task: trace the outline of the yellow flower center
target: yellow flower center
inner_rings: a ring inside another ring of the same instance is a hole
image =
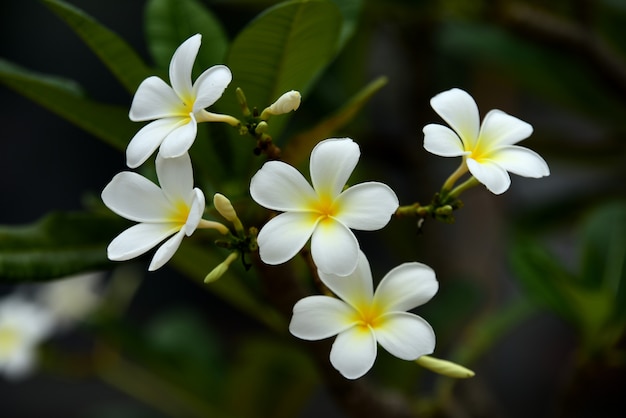
[[[375,329],[381,326],[382,322],[381,316],[383,312],[376,306],[372,304],[373,305],[360,304],[356,313],[356,318],[357,326],[364,331],[371,329]]]
[[[316,214],[316,218],[319,217],[323,218],[322,220],[332,217],[336,215],[338,211],[334,201],[329,194],[322,194],[318,196],[318,200],[312,203],[312,211]]]
[[[189,215],[190,209],[186,202],[182,200],[179,200],[174,203],[173,208],[168,219],[172,222],[177,224],[184,225],[187,221]]]
[[[472,159],[480,163],[486,160],[490,159],[492,152],[493,151],[484,145],[485,141],[481,141],[481,138],[479,137],[471,150],[466,144],[465,151],[469,151],[471,153],[466,157]]]
[[[19,333],[17,329],[10,327],[0,327],[0,358],[5,357],[13,352],[17,346],[19,341]]]

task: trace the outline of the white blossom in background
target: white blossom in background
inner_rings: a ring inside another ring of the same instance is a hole
[[[111,242],[107,250],[109,259],[117,261],[129,260],[143,254],[168,237],[173,236],[163,243],[153,257],[149,267],[150,271],[158,269],[171,259],[185,236],[189,236],[198,228],[213,228],[224,234],[228,233],[228,228],[220,223],[201,219],[205,206],[205,197],[201,190],[193,187],[193,175],[191,161],[188,154],[174,158],[164,158],[158,153],[156,160],[156,170],[160,187],[141,175],[133,172],[123,172],[116,175],[102,192],[102,200],[112,211],[125,218],[139,223],[124,231]]]
[[[393,269],[385,275],[374,293],[369,262],[363,253],[359,251],[359,263],[355,271],[346,277],[319,272],[320,279],[338,298],[320,295],[306,297],[295,304],[289,330],[294,336],[307,340],[319,340],[337,336],[330,351],[330,363],[345,377],[351,379],[359,378],[368,372],[375,362],[378,344],[394,356],[406,360],[413,360],[433,352],[435,345],[435,334],[430,325],[422,318],[407,311],[428,302],[437,293],[438,285],[433,269],[423,264],[415,262],[405,263]]]
[[[50,335],[56,325],[52,315],[37,304],[30,302],[18,295],[10,295],[0,301],[0,373],[9,379],[16,379],[24,377],[34,370],[36,362],[36,351],[39,344]]]
[[[169,72],[171,87],[159,77],[152,76],[144,80],[138,88],[133,99],[129,115],[131,121],[153,121],[142,128],[131,140],[126,151],[127,165],[131,168],[136,168],[148,159],[158,147],[163,158],[178,157],[186,153],[194,142],[197,131],[197,122],[222,121],[236,126],[239,121],[230,116],[212,113],[205,110],[219,99],[232,79],[231,71],[225,65],[216,65],[203,72],[192,85],[191,79],[193,65],[201,44],[201,34],[196,34],[180,45],[174,54],[170,63]]]
[[[278,115],[285,114],[298,109],[300,105],[301,101],[301,96],[300,92],[293,90],[285,93],[278,98],[275,102],[265,109],[263,111],[261,114],[261,119],[266,119],[270,115]]]
[[[81,321],[94,311],[100,304],[102,300],[103,294],[102,286],[104,277],[104,273],[98,272],[89,273],[72,276],[42,284],[37,288],[36,299],[40,305],[44,306],[54,317],[59,327],[64,328]]]
[[[286,163],[275,161],[268,161],[251,179],[250,192],[253,199],[263,207],[283,212],[267,222],[259,232],[257,239],[261,260],[270,265],[281,264],[294,257],[311,237],[311,255],[316,265],[321,271],[344,276],[353,272],[357,265],[359,250],[359,244],[351,229],[370,231],[384,228],[399,205],[398,199],[393,190],[383,183],[367,182],[343,189],[358,161],[360,154],[359,146],[350,138],[332,138],[319,142],[311,153],[310,162],[311,186],[299,171]]]
[[[511,181],[508,172],[527,177],[539,178],[550,174],[548,166],[544,159],[532,150],[514,144],[530,136],[534,130],[531,125],[500,110],[492,110],[487,113],[481,124],[477,105],[472,97],[466,92],[460,89],[454,88],[434,96],[430,102],[432,107],[446,122],[453,129],[437,124],[430,124],[424,127],[424,148],[434,154],[446,157],[462,156],[471,174],[495,194],[501,194],[509,188]]]

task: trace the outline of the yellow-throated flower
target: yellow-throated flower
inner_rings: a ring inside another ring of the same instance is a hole
[[[112,211],[125,218],[139,223],[122,232],[109,245],[107,251],[109,259],[119,261],[132,259],[148,251],[169,236],[174,235],[157,250],[149,266],[150,271],[160,268],[174,255],[185,235],[189,236],[198,228],[213,228],[224,234],[229,232],[227,227],[219,223],[201,219],[205,206],[204,193],[198,188],[193,188],[193,175],[191,161],[188,154],[174,158],[164,158],[158,153],[156,160],[156,171],[160,187],[141,175],[133,172],[122,172],[117,174],[105,188],[102,193],[102,200]]]
[[[537,178],[549,175],[549,168],[544,159],[532,150],[514,144],[530,136],[534,130],[531,125],[500,110],[491,110],[485,116],[481,125],[477,105],[471,96],[463,90],[455,88],[434,96],[430,102],[431,106],[448,124],[453,129],[437,124],[430,124],[423,127],[425,149],[434,154],[447,157],[462,156],[469,172],[480,182],[495,194],[501,194],[509,188],[511,181],[508,172],[527,177]]]
[[[231,71],[225,65],[216,65],[203,72],[192,85],[191,78],[192,68],[201,44],[201,34],[196,34],[180,45],[174,54],[170,63],[169,72],[171,87],[159,77],[151,76],[141,83],[133,99],[129,115],[132,121],[154,121],[141,128],[127,146],[127,165],[131,168],[135,168],[142,164],[158,147],[163,158],[178,157],[187,152],[195,140],[198,122],[221,121],[236,125],[238,121],[231,116],[212,113],[205,110],[219,99],[232,79]]]
[[[295,304],[289,330],[294,336],[307,340],[319,340],[337,336],[332,346],[330,357],[331,364],[346,378],[356,379],[368,372],[375,362],[378,344],[394,356],[406,360],[413,360],[433,352],[435,345],[435,335],[433,329],[424,319],[407,311],[425,303],[435,295],[438,289],[438,283],[432,269],[424,264],[413,262],[401,264],[386,274],[374,292],[370,266],[364,254],[360,251],[357,269],[346,278],[319,271],[320,280],[339,298],[319,295],[306,297]]]
[[[17,295],[11,295],[0,301],[0,373],[11,379],[24,377],[32,371],[35,365],[37,346],[52,333],[55,325],[52,315],[40,306]]]
[[[269,209],[284,212],[268,221],[257,235],[261,260],[268,264],[280,264],[289,260],[311,239],[311,252],[314,262],[321,271],[344,276],[350,274],[357,266],[359,244],[351,229],[371,231],[383,228],[398,207],[398,199],[392,189],[380,182],[367,182],[343,189],[360,156],[359,146],[350,138],[332,138],[319,142],[310,155],[310,170],[313,188],[296,168],[279,161],[268,161],[252,178],[250,188],[251,197],[261,205]]]

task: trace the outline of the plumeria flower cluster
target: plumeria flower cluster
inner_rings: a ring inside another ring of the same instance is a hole
[[[207,111],[222,95],[233,77],[227,66],[217,65],[206,70],[192,83],[192,68],[201,43],[201,35],[193,35],[174,52],[169,69],[170,85],[158,77],[150,77],[140,84],[132,103],[129,116],[132,121],[151,121],[131,139],[126,153],[129,168],[139,167],[158,149],[155,165],[158,185],[137,173],[128,171],[117,174],[102,192],[102,200],[114,213],[138,223],[114,238],[107,249],[110,260],[128,260],[143,254],[162,243],[153,256],[148,270],[159,269],[172,258],[184,238],[201,228],[213,229],[231,238],[220,243],[231,251],[227,258],[206,275],[205,282],[211,282],[222,276],[236,259],[258,249],[261,261],[272,266],[292,260],[310,242],[310,255],[321,283],[331,295],[317,295],[306,297],[295,304],[289,330],[295,336],[309,341],[335,337],[330,354],[330,362],[346,379],[360,378],[372,368],[376,358],[378,345],[400,359],[414,361],[426,368],[455,377],[470,377],[473,372],[447,361],[429,357],[435,347],[435,332],[425,320],[409,311],[429,301],[437,293],[438,285],[433,269],[418,262],[404,263],[392,269],[381,281],[375,291],[369,263],[353,231],[375,231],[384,228],[394,215],[405,213],[394,191],[384,183],[372,181],[346,186],[360,158],[360,147],[350,138],[329,138],[318,143],[311,152],[309,164],[310,182],[294,167],[279,160],[280,153],[267,134],[269,117],[297,110],[302,100],[299,91],[288,91],[261,112],[251,112],[241,89],[236,90],[244,118],[242,122],[231,116]],[[495,194],[503,193],[510,185],[509,172],[529,177],[541,177],[549,174],[548,165],[537,153],[516,144],[532,134],[532,126],[499,110],[491,110],[480,124],[477,105],[469,94],[459,89],[451,89],[432,98],[431,106],[452,128],[432,123],[424,127],[424,147],[432,153],[443,156],[463,156],[462,163],[443,185],[438,203],[445,206],[467,188],[482,183]],[[239,128],[239,133],[251,133],[257,140],[257,151],[266,152],[270,158],[250,180],[250,196],[260,206],[278,213],[267,221],[258,232],[247,234],[230,201],[219,193],[214,195],[213,204],[217,212],[233,225],[234,233],[222,223],[203,219],[206,204],[203,192],[194,185],[192,165],[188,152],[196,137],[198,122],[226,122]],[[453,190],[457,180],[469,171],[471,178]]]
[[[103,202],[114,212],[123,217],[139,223],[124,231],[111,242],[107,249],[109,259],[117,261],[129,260],[145,253],[169,237],[159,248],[154,255],[148,269],[152,271],[161,267],[170,260],[179,247],[184,237],[189,236],[198,228],[214,229],[223,234],[228,234],[230,229],[221,223],[202,219],[206,204],[203,192],[194,185],[192,165],[188,152],[196,137],[197,123],[215,121],[236,125],[240,122],[231,116],[209,112],[205,109],[215,103],[221,97],[233,76],[227,66],[217,65],[206,70],[192,83],[191,79],[192,69],[201,44],[201,35],[196,34],[179,46],[172,57],[169,68],[170,86],[157,76],[149,77],[141,83],[133,99],[129,116],[132,121],[152,121],[141,129],[131,140],[126,151],[127,165],[133,169],[142,164],[159,148],[155,164],[159,186],[137,173],[127,171],[117,174],[104,189],[101,195]]]
[[[103,201],[114,213],[138,223],[115,237],[106,250],[110,260],[123,261],[140,256],[166,240],[155,253],[147,270],[153,271],[160,268],[172,258],[185,236],[190,236],[198,229],[214,229],[224,235],[231,233],[229,228],[219,222],[202,219],[206,205],[204,193],[194,185],[192,163],[188,152],[197,135],[197,124],[203,122],[224,122],[237,127],[242,123],[232,116],[210,112],[205,109],[212,105],[220,98],[232,79],[231,69],[223,65],[216,65],[205,71],[192,83],[192,69],[201,44],[201,34],[195,34],[181,44],[174,53],[169,66],[169,75],[171,86],[157,76],[148,77],[139,86],[132,102],[129,116],[132,121],[151,121],[137,132],[130,141],[126,151],[127,165],[131,168],[138,168],[158,149],[155,164],[159,186],[138,173],[127,171],[117,174],[104,189],[101,195]],[[289,112],[298,108],[301,100],[300,92],[290,90],[263,111],[264,118]],[[214,198],[214,204],[218,212],[232,223],[239,238],[243,237],[243,227],[232,206],[226,197],[218,193]],[[212,281],[221,276],[240,253],[235,250],[212,272],[208,275],[206,281]]]

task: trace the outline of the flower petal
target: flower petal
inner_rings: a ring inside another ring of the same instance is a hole
[[[360,155],[360,150],[358,145],[351,138],[331,138],[322,141],[317,144],[311,152],[310,163],[310,170],[313,187],[318,195],[329,197],[333,199],[340,194],[359,159]]]
[[[198,78],[193,85],[193,96],[196,98],[193,106],[193,112],[203,109],[212,105],[220,98],[232,79],[232,74],[229,68],[223,65],[216,65],[203,72]]]
[[[343,376],[349,379],[356,379],[366,374],[371,368],[375,361],[377,353],[377,346],[375,337],[373,333],[368,327],[356,326],[340,333],[335,340],[332,346],[330,354],[330,362]]]
[[[192,86],[191,79],[193,66],[201,44],[201,35],[197,34],[190,37],[177,48],[171,60],[169,68],[169,76],[172,87],[176,93],[183,101],[192,98]]]
[[[334,217],[352,229],[370,231],[381,229],[390,221],[391,217],[398,207],[399,203],[397,196],[391,188],[383,183],[375,182],[367,182],[355,185],[342,192],[336,200],[335,205],[338,211]]]
[[[127,164],[129,168],[136,168],[145,162],[161,144],[166,137],[178,126],[181,118],[175,117],[158,119],[146,125],[137,132],[128,145],[126,152]]]
[[[293,315],[289,327],[289,331],[296,337],[306,340],[319,340],[331,337],[341,332],[354,325],[356,316],[353,308],[342,301],[333,297],[323,296],[310,296],[298,301],[293,308]]]
[[[159,187],[144,177],[134,172],[123,172],[117,174],[105,188],[101,195],[103,201],[107,207],[117,214],[125,218],[138,222],[157,222],[162,221],[168,217],[171,212],[171,206]]]
[[[457,134],[449,128],[438,124],[428,124],[423,128],[424,138],[424,148],[433,154],[445,157],[453,157],[465,154],[462,142]]]
[[[189,204],[189,212],[186,223],[183,228],[186,235],[189,236],[194,232],[201,220],[206,206],[205,198],[203,192],[198,188],[194,188],[192,191],[192,198]]]
[[[196,138],[197,130],[197,124],[194,115],[190,114],[190,118],[180,119],[180,124],[165,137],[159,149],[160,154],[165,158],[172,158],[181,156],[188,152]]]
[[[180,231],[163,243],[155,253],[148,268],[149,271],[154,271],[161,267],[172,258],[172,257],[181,244],[182,240],[185,235],[183,230]]]
[[[107,249],[108,259],[116,261],[125,261],[136,257],[143,254],[180,229],[180,225],[169,223],[140,223],[127,229],[112,240]]]
[[[287,212],[279,215],[273,218],[264,225],[257,236],[257,242],[259,246],[259,251],[262,261],[267,264],[274,265],[283,263],[294,257],[303,247],[311,236],[316,225],[316,219],[311,213]]]
[[[250,194],[255,201],[262,206],[269,209],[281,211],[301,211],[306,210],[310,203],[316,201],[318,198],[311,186],[298,170],[291,166],[285,163],[277,161],[271,161],[264,164],[258,172],[252,177],[250,185]]]
[[[469,171],[477,180],[483,184],[493,193],[498,195],[503,193],[510,187],[510,178],[506,170],[493,161],[488,160],[484,160],[479,163],[473,159],[469,158],[466,160]]]
[[[357,265],[359,256],[359,245],[357,240],[352,231],[340,222],[330,218],[326,218],[317,224],[317,226],[313,232],[311,242],[311,253],[313,260],[320,271],[325,273],[343,276],[348,275],[354,271]]]
[[[165,158],[159,153],[156,158],[156,170],[159,183],[164,194],[174,206],[179,202],[182,201],[188,204],[192,197],[191,192],[193,188],[193,174],[190,156],[186,153],[178,157],[170,158]]]
[[[379,344],[386,350],[393,355],[401,359],[408,360],[414,360],[423,355],[431,354],[434,351],[436,340],[434,332],[432,328],[425,320],[418,316],[407,312],[396,312],[385,315],[380,318],[381,324],[374,329],[375,336]]]
[[[163,80],[155,76],[151,76],[144,80],[139,86],[133,98],[129,114],[129,118],[133,121],[145,121],[180,115],[182,109],[184,109],[184,105],[173,89]]]
[[[485,117],[481,126],[479,137],[480,147],[486,150],[494,149],[506,145],[511,145],[529,137],[532,133],[533,129],[531,125],[517,118],[499,110],[491,110]]]
[[[430,102],[431,106],[448,124],[458,135],[465,145],[464,149],[473,149],[478,137],[480,121],[478,108],[473,98],[466,91],[456,88],[441,93],[433,97]]]
[[[492,158],[496,163],[509,172],[526,177],[538,178],[547,176],[551,173],[545,160],[537,153],[527,148],[514,145],[501,148]]]
[[[374,304],[380,307],[384,311],[407,311],[423,304],[430,300],[436,293],[438,289],[438,283],[436,279],[434,271],[428,266],[424,264],[416,262],[410,262],[401,264],[390,271],[385,275],[379,284],[375,293],[374,300]]]
[[[359,256],[356,269],[350,274],[346,276],[340,276],[317,271],[322,282],[336,295],[357,310],[362,311],[361,307],[365,305],[369,306],[373,298],[373,281],[369,263],[363,252],[359,250]]]

